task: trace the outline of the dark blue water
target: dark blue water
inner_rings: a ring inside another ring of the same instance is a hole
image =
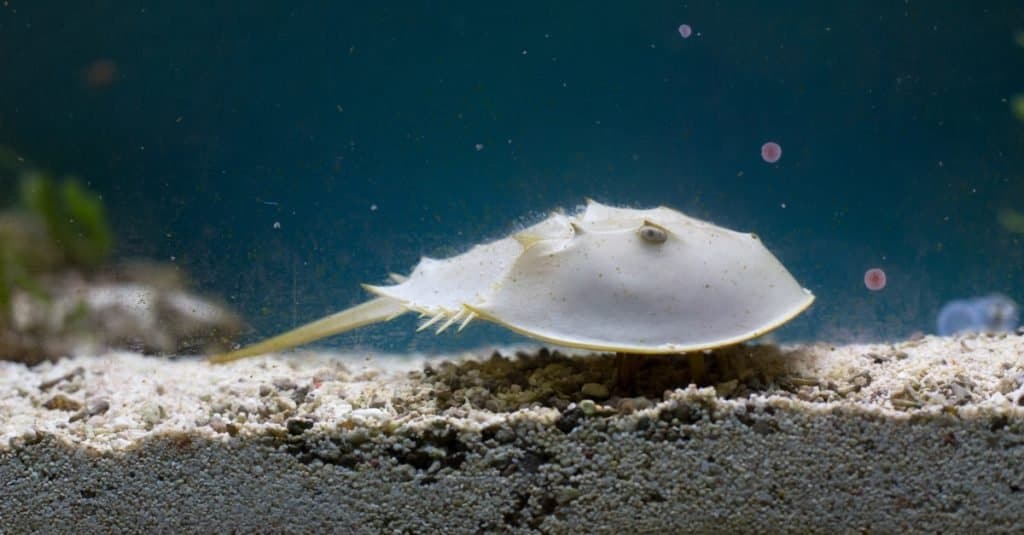
[[[677,2],[444,2],[182,2],[112,1],[73,2],[4,0],[0,7],[0,143],[55,172],[79,174],[106,199],[119,236],[118,255],[171,259],[192,275],[197,288],[228,298],[253,323],[255,339],[363,300],[359,282],[382,282],[388,271],[407,272],[422,253],[440,257],[496,237],[559,206],[573,207],[587,195],[608,203],[641,206],[665,204],[726,226],[757,232],[802,283],[819,296],[815,307],[779,332],[780,337],[838,340],[904,337],[915,331],[932,331],[939,306],[950,299],[998,291],[1024,302],[1024,236],[1001,227],[995,214],[1007,208],[1024,212],[1024,123],[1013,116],[1010,101],[1024,90],[1024,49],[1014,39],[1024,28],[1020,2]],[[513,339],[498,329],[478,326],[459,336],[411,335],[412,319],[334,339],[334,345],[365,345],[392,350],[447,348]],[[866,290],[862,274],[874,266],[886,270],[889,285],[879,293]],[[783,157],[773,166],[761,161],[759,147],[769,139],[782,145]],[[684,41],[676,29],[686,22],[695,33]]]

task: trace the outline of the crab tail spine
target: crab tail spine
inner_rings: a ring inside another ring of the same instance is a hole
[[[386,322],[396,318],[404,314],[410,310],[404,307],[398,310],[397,310],[392,314],[384,318],[382,321]]]
[[[370,324],[389,320],[407,310],[401,302],[389,297],[378,297],[321,319],[317,320],[261,342],[227,353],[208,357],[211,363],[224,363],[262,354],[281,351]]]
[[[442,319],[447,315],[442,311],[437,313],[432,317],[428,320],[420,325],[416,330],[418,332],[422,331],[428,328]]]
[[[458,327],[456,332],[461,332],[477,315],[474,311],[469,311],[465,318]]]
[[[442,324],[436,331],[436,334],[440,334],[450,327],[454,323],[462,318],[466,311],[463,309],[458,312],[450,316],[447,321]]]

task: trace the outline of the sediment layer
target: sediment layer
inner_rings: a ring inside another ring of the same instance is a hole
[[[440,360],[386,355],[295,353],[214,366],[192,359],[163,359],[125,353],[68,359],[36,366],[0,362],[0,532],[187,531],[409,533],[433,532],[593,533],[698,532],[1008,532],[1019,529],[1024,495],[1024,336],[1005,335],[923,339],[884,345],[739,346],[711,353],[693,386],[687,357],[637,357],[629,385],[616,378],[622,367],[613,355],[566,354],[545,350],[452,355]]]

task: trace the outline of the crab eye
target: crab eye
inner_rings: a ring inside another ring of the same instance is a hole
[[[659,244],[665,242],[668,236],[666,231],[659,227],[648,224],[646,224],[640,228],[638,232],[640,237],[645,241],[652,244]]]

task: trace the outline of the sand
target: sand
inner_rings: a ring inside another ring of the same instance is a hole
[[[443,362],[422,357],[298,352],[213,367],[193,358],[167,359],[124,353],[66,359],[33,367],[0,361],[0,532],[186,531],[406,533],[552,533],[777,532],[781,533],[1020,532],[1024,515],[1024,336],[971,335],[957,338],[928,337],[896,344],[866,345],[739,346],[708,355],[702,386],[691,385],[688,358],[650,357],[636,361],[634,382],[617,385],[615,357],[530,349],[448,355]]]

